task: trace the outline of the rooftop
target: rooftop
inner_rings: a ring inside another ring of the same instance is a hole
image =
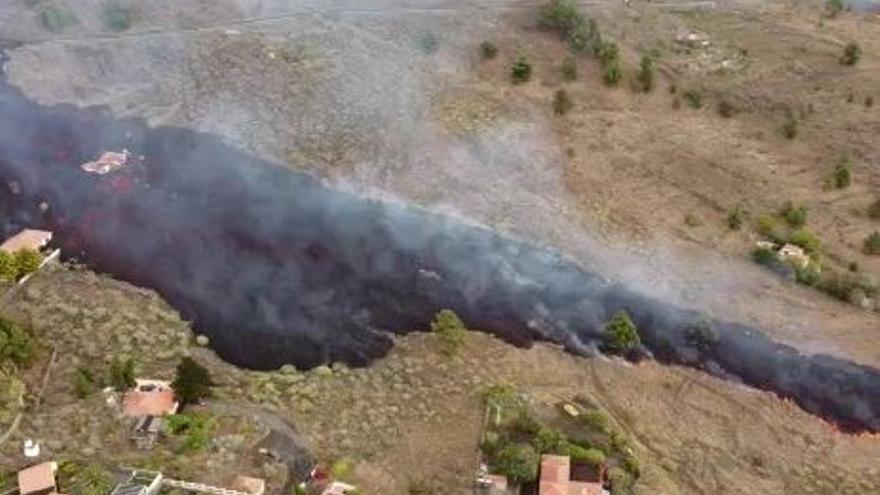
[[[156,380],[146,380],[138,379],[135,388],[129,391],[124,395],[122,407],[123,415],[132,417],[149,416],[161,416],[175,414],[179,405],[175,399],[173,390],[168,382]]]
[[[18,478],[19,494],[24,495],[55,492],[56,488],[55,474],[57,470],[57,464],[53,462],[45,462],[24,469],[18,472]]]
[[[52,232],[40,230],[26,229],[8,239],[0,245],[0,250],[12,253],[25,249],[31,249],[38,250],[42,248],[51,241],[53,235]]]

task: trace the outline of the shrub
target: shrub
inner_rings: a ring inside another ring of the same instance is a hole
[[[608,470],[608,479],[611,485],[611,495],[629,495],[633,484],[633,479],[625,470],[619,467],[615,467]]]
[[[182,451],[196,452],[203,450],[209,445],[211,438],[211,433],[215,426],[215,422],[213,418],[204,413],[189,412],[171,416],[167,418],[169,429],[174,435],[183,436]]]
[[[533,444],[538,453],[543,454],[547,453],[560,454],[564,454],[567,452],[568,440],[565,435],[558,431],[548,428],[542,427],[532,441]]]
[[[76,474],[74,478],[74,486],[73,493],[80,495],[105,495],[112,490],[114,481],[111,473],[98,464],[90,464]]]
[[[787,241],[786,237],[783,232],[776,217],[769,214],[763,214],[758,217],[757,224],[757,231],[762,235],[778,243],[783,243]]]
[[[623,469],[629,473],[633,479],[639,479],[641,475],[640,464],[637,458],[633,455],[628,453],[624,458],[622,464]]]
[[[626,352],[640,345],[640,337],[636,326],[625,311],[618,311],[606,325],[606,342],[608,347],[615,352]]]
[[[646,93],[652,91],[654,84],[654,67],[653,60],[647,56],[643,56],[640,63],[640,69],[637,78],[638,83],[641,90]]]
[[[725,100],[721,100],[718,105],[718,111],[720,115],[724,118],[728,118],[732,117],[735,113],[735,109],[733,105],[729,101]]]
[[[570,81],[576,80],[578,75],[577,70],[577,65],[576,58],[572,56],[567,56],[563,61],[561,68],[561,71],[564,79]]]
[[[789,242],[803,248],[805,252],[811,255],[816,255],[820,253],[821,249],[821,241],[817,235],[806,229],[802,228],[794,231],[791,235]]]
[[[465,325],[453,311],[448,309],[444,309],[437,313],[431,323],[431,328],[440,345],[442,352],[447,355],[453,355],[464,345],[467,331]]]
[[[739,230],[742,226],[746,218],[747,214],[745,210],[740,206],[738,205],[728,212],[727,220],[727,224],[730,230]]]
[[[573,103],[570,98],[566,90],[560,88],[554,95],[553,105],[554,113],[557,115],[563,115],[569,112],[573,107]]]
[[[532,66],[524,56],[518,56],[512,64],[510,72],[511,80],[514,84],[521,84],[529,81],[532,76]]]
[[[606,414],[600,410],[596,409],[591,409],[582,413],[579,417],[580,421],[592,429],[603,433],[607,433],[609,424],[609,420]]]
[[[603,464],[606,460],[606,456],[603,451],[595,448],[584,448],[573,444],[569,450],[569,454],[573,460],[589,463],[590,464],[596,466]]]
[[[702,98],[702,91],[695,89],[689,89],[682,94],[684,98],[692,108],[697,109],[701,109],[703,105]]]
[[[172,383],[172,387],[178,400],[184,405],[198,402],[202,399],[210,396],[213,384],[208,370],[189,357],[184,357],[181,361],[176,370],[176,377]]]
[[[614,61],[605,66],[603,72],[603,82],[608,86],[615,86],[619,83],[622,78],[622,71],[618,62]]]
[[[598,48],[597,55],[602,65],[605,66],[614,62],[619,61],[619,48],[617,44],[613,42],[603,42]]]
[[[40,13],[40,20],[44,28],[52,32],[58,32],[69,26],[73,25],[77,22],[77,18],[73,12],[67,9],[53,6],[44,8]]]
[[[568,41],[572,50],[579,53],[583,53],[591,51],[595,54],[602,42],[598,27],[593,19],[588,19],[587,21],[578,23],[574,28],[569,31],[568,36]]]
[[[130,358],[121,361],[115,358],[113,361],[110,368],[110,384],[118,391],[124,391],[132,388],[136,385],[135,378],[135,368],[134,361]]]
[[[863,245],[863,249],[866,254],[873,255],[880,255],[880,232],[876,231],[868,236],[864,241]]]
[[[679,110],[681,107],[681,103],[680,99],[676,97],[677,98],[673,98],[672,105],[673,110]]]
[[[133,13],[131,9],[115,4],[109,4],[104,9],[103,14],[105,26],[110,30],[118,32],[124,31],[130,28],[133,22]]]
[[[831,273],[825,275],[818,284],[818,288],[829,295],[839,300],[846,302],[850,302],[853,294],[857,289],[860,289],[860,284],[858,278],[850,275],[844,275],[836,273]]]
[[[0,278],[9,281],[14,281],[18,275],[18,268],[14,256],[10,253],[6,251],[0,251]]]
[[[712,327],[710,321],[702,317],[696,322],[688,326],[685,330],[685,338],[688,344],[692,347],[702,351],[710,350],[718,341],[719,337],[717,333]]]
[[[861,55],[861,48],[859,44],[855,41],[851,41],[845,46],[844,51],[840,59],[840,63],[844,65],[852,66],[856,64],[859,60]]]
[[[808,286],[816,286],[819,282],[821,278],[821,274],[820,272],[813,262],[804,267],[796,266],[795,269],[795,281],[800,284]]]
[[[32,249],[21,249],[14,254],[15,263],[17,268],[17,276],[20,278],[37,271],[42,263],[43,258],[39,251]]]
[[[851,163],[847,157],[843,157],[836,163],[833,173],[834,186],[839,189],[841,189],[849,187],[851,183]]]
[[[94,377],[90,370],[86,368],[80,367],[74,371],[73,382],[74,395],[81,400],[85,398],[95,391],[97,387],[95,381]]]
[[[18,366],[25,367],[32,363],[36,353],[36,342],[31,332],[15,322],[0,315],[0,366],[8,362]]]
[[[504,475],[514,483],[520,484],[533,481],[537,478],[540,456],[531,445],[523,443],[511,444],[501,449],[495,457],[494,462],[494,466],[499,473]]]
[[[757,247],[751,252],[751,257],[754,262],[765,267],[775,267],[779,261],[778,257],[775,251],[766,247]]]
[[[787,201],[781,209],[779,213],[789,226],[793,228],[799,228],[805,226],[807,219],[807,209],[803,205],[795,207],[791,201]]]
[[[787,139],[792,140],[796,138],[798,134],[798,123],[794,118],[790,118],[782,127],[781,131],[783,136]]]
[[[558,30],[566,34],[573,29],[586,22],[585,16],[580,12],[576,3],[574,0],[552,0],[542,8],[541,13],[540,22],[544,27]]]
[[[487,60],[492,59],[496,57],[498,53],[498,49],[496,45],[489,41],[483,41],[480,46],[480,52],[483,58]]]
[[[880,219],[880,198],[877,198],[868,208],[867,213],[870,218],[876,220]]]
[[[827,0],[825,4],[826,12],[829,17],[835,17],[845,10],[844,0]]]
[[[869,95],[865,97],[864,103],[866,108],[872,108],[874,103],[874,101],[873,96]]]

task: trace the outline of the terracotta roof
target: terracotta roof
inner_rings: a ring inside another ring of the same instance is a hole
[[[247,493],[254,495],[261,495],[265,492],[266,484],[264,479],[249,477],[240,475],[237,475],[232,484],[231,488],[236,491]]]
[[[603,489],[600,483],[571,481],[568,485],[568,490],[567,495],[603,495]]]
[[[27,495],[37,493],[56,492],[55,473],[57,469],[57,464],[53,462],[46,462],[44,463],[35,465],[18,472],[18,482],[20,495]]]
[[[124,395],[122,407],[123,415],[132,417],[149,416],[161,416],[175,414],[179,404],[175,399],[173,390],[167,382],[152,380],[138,380],[135,388]]]
[[[546,455],[541,455],[540,478],[541,481],[556,482],[568,482],[570,478],[570,459],[568,456]]]
[[[52,238],[52,232],[40,230],[26,229],[11,237],[0,245],[0,250],[13,253],[23,249],[31,249],[38,250],[45,246]]]
[[[569,482],[555,482],[541,481],[539,484],[539,495],[568,495]]]

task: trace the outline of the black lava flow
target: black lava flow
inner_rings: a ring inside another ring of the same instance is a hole
[[[149,128],[141,121],[112,119],[105,110],[39,106],[23,97],[17,89],[0,83],[0,227],[5,235],[22,226],[52,229],[63,252],[99,271],[157,291],[210,339],[212,347],[227,361],[250,368],[271,369],[288,362],[304,369],[335,360],[361,366],[386,353],[392,344],[388,335],[426,327],[435,311],[453,308],[470,326],[492,333],[515,345],[526,346],[537,340],[555,341],[573,352],[590,353],[601,347],[604,323],[617,310],[627,310],[639,327],[643,342],[642,353],[663,362],[690,366],[790,398],[806,410],[826,418],[849,431],[880,431],[880,370],[826,355],[806,355],[769,339],[760,331],[734,322],[712,321],[708,332],[697,324],[701,316],[608,282],[556,252],[414,208],[372,200],[329,188],[309,177],[263,161],[222,143],[217,137],[177,128]],[[106,150],[131,150],[131,164],[104,177],[88,174],[78,167]]]

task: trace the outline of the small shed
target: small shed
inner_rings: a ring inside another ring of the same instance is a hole
[[[49,231],[30,229],[26,229],[9,238],[0,245],[0,250],[7,252],[12,254],[25,249],[31,249],[37,251],[42,250],[52,239],[53,233]]]
[[[44,462],[19,471],[17,476],[20,495],[46,495],[57,492],[55,476],[57,471],[57,463],[53,462]]]

